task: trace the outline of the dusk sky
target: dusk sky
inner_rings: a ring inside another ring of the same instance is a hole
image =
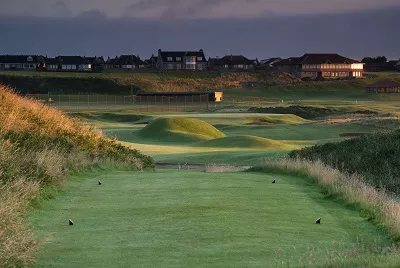
[[[0,0],[0,54],[42,54],[51,56],[80,54],[90,56],[94,55],[113,56],[129,52],[145,58],[157,53],[158,48],[166,50],[187,50],[203,48],[207,56],[222,56],[226,54],[243,54],[251,58],[299,56],[306,52],[321,52],[338,53],[358,59],[367,56],[385,55],[390,59],[400,59],[400,30],[398,29],[400,9],[400,0],[111,0]]]

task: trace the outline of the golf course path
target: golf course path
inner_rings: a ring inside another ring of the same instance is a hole
[[[40,209],[32,209],[29,216],[33,227],[39,236],[46,239],[39,256],[37,267],[245,267],[257,267],[295,265],[312,255],[314,259],[325,259],[330,254],[339,254],[362,245],[386,246],[390,244],[385,235],[355,211],[346,207],[343,203],[324,197],[318,188],[302,179],[289,176],[260,173],[205,173],[198,170],[186,170],[158,169],[153,172],[106,171],[82,174],[69,180],[68,185],[56,198],[44,203]],[[314,222],[320,216],[323,220],[319,226]],[[73,226],[68,225],[68,219],[75,221]],[[98,185],[98,180],[102,180],[102,185]]]

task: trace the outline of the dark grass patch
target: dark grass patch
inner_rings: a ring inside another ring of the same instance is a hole
[[[320,160],[326,164],[345,172],[354,173],[358,173],[362,175],[366,178],[367,182],[376,187],[383,188],[396,194],[400,194],[400,137],[400,131],[388,132],[369,134],[337,143],[328,143],[321,145],[317,145],[294,151],[289,154],[289,157],[305,159],[313,161]]]
[[[355,111],[337,108],[319,107],[309,106],[291,105],[293,106],[281,107],[253,107],[248,110],[249,112],[258,113],[286,114],[293,114],[306,119],[314,119],[318,117],[323,117],[332,115],[347,114],[355,114],[374,115],[378,113],[370,110],[359,110]]]

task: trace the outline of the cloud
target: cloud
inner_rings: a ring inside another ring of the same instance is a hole
[[[400,0],[281,0],[111,0],[0,0],[0,15],[10,15],[14,16],[23,14],[40,17],[74,17],[85,12],[96,10],[110,18],[117,18],[126,17],[150,19],[154,20],[165,19],[181,19],[185,20],[194,19],[249,18],[264,18],[273,14],[276,16],[295,16],[308,14],[336,14],[374,10],[381,8],[396,7],[400,6]]]
[[[392,60],[400,57],[398,46],[400,39],[397,25],[392,22],[397,20],[400,8],[391,8],[374,11],[345,14],[315,15],[311,16],[277,17],[253,19],[201,19],[175,22],[175,21],[146,20],[129,18],[85,19],[91,16],[83,16],[72,19],[62,18],[40,18],[26,17],[0,18],[0,33],[2,37],[2,54],[40,54],[54,56],[59,54],[68,55],[98,55],[114,57],[121,54],[138,54],[143,58],[147,58],[152,54],[156,54],[159,48],[166,50],[195,49],[203,48],[207,56],[223,56],[227,54],[243,54],[250,58],[258,58],[300,56],[304,53],[338,53],[351,58],[360,59],[365,56],[384,55]],[[328,20],[329,25],[319,23]],[[383,42],[389,38],[391,42]],[[25,44],[29,39],[29,46]]]
[[[131,13],[134,17],[140,13],[150,13],[162,19],[191,19],[204,18],[209,17],[210,12],[216,9],[229,7],[229,4],[235,2],[236,4],[247,5],[245,6],[256,4],[262,0],[188,0],[140,0],[132,4],[127,7],[127,14]]]
[[[107,19],[107,15],[104,13],[96,9],[92,10],[90,10],[82,12],[77,16],[76,16],[77,18],[88,19],[93,19],[98,20]]]
[[[61,1],[56,1],[58,2],[54,3],[52,7],[54,12],[55,12],[55,15],[57,15],[61,17],[72,17],[72,12],[69,8],[65,2]]]

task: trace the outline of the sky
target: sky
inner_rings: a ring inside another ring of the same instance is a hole
[[[367,56],[384,55],[390,59],[400,59],[400,36],[398,28],[400,9],[400,0],[111,0],[0,0],[0,54],[41,54],[50,56],[75,54],[91,56],[100,55],[113,57],[120,54],[134,54],[146,58],[157,53],[157,49],[170,50],[193,50],[202,48],[208,56],[214,57],[229,54],[242,54],[251,58],[259,58],[299,56],[305,53],[337,53],[357,59]]]

